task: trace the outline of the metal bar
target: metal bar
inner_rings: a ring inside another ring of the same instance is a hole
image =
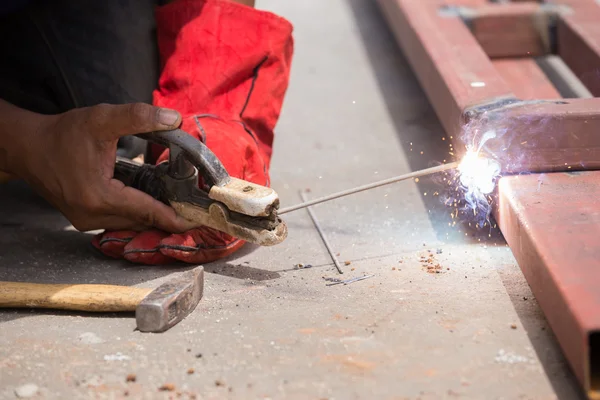
[[[598,71],[600,71],[600,5],[592,0],[561,0],[561,3],[571,6],[572,12],[560,19],[557,30],[558,42],[558,54],[595,97],[600,95],[600,77]]]
[[[530,58],[504,58],[491,60],[494,66],[505,81],[518,98],[525,100],[541,99],[560,99],[561,95],[534,59]]]
[[[496,132],[496,138],[487,142],[484,147],[487,153],[498,158],[504,173],[563,171],[600,168],[600,97],[589,99],[568,99],[549,101],[518,102],[494,109],[473,112],[464,128],[463,140],[477,144],[483,132],[492,131]]]
[[[307,207],[306,209],[326,248],[339,274],[343,274],[340,264],[335,254],[332,249],[332,248],[323,231],[315,215],[310,207]],[[299,194],[302,201],[306,203],[307,199],[304,192],[300,190]]]
[[[511,57],[526,57],[539,56],[551,53],[553,49],[553,43],[551,32],[559,8],[547,4],[532,3],[499,4],[487,4],[466,10],[463,18],[470,28],[473,35],[490,58]]]
[[[536,60],[536,62],[563,97],[568,98],[590,98],[594,97],[573,72],[564,62],[561,58],[555,55],[552,55],[540,58]]]
[[[300,209],[309,207],[313,205],[333,200],[342,197],[394,183],[405,180],[412,179],[433,174],[451,169],[454,169],[458,167],[458,162],[454,162],[417,171],[391,178],[339,192],[309,201],[304,202],[296,205],[281,209],[277,214],[280,215]]]
[[[562,348],[577,377],[591,398],[600,398],[600,311],[600,208],[597,200],[600,196],[600,172],[583,172],[579,173],[557,173],[501,178],[499,185],[499,204],[496,216],[498,224]]]

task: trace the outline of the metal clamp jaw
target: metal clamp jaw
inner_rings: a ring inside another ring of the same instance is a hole
[[[174,208],[177,214],[201,226],[206,226],[255,244],[266,246],[278,244],[287,238],[287,226],[277,215],[279,200],[277,193],[270,188],[232,177],[228,173],[216,155],[203,143],[181,130],[176,130],[155,132],[136,135],[151,142],[169,147],[170,153],[168,162],[157,166],[136,164],[128,160],[118,159],[115,168],[115,178],[164,202]]]

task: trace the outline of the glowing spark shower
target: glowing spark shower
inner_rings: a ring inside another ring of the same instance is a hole
[[[482,194],[490,194],[494,189],[496,179],[500,172],[500,167],[498,163],[491,159],[481,156],[479,152],[471,149],[466,154],[459,164],[458,170],[460,174],[459,178],[460,182],[468,191],[479,192]]]
[[[451,214],[453,220],[452,227],[456,224],[457,220],[463,218],[468,221],[470,227],[472,221],[479,229],[489,225],[492,200],[492,195],[501,171],[500,163],[496,159],[487,156],[486,152],[481,149],[490,140],[496,138],[496,132],[491,129],[479,135],[474,135],[473,140],[467,147],[467,152],[459,163],[458,168],[448,181],[448,189],[442,198],[445,204],[455,209]],[[475,136],[480,136],[476,140]]]
[[[497,161],[481,155],[481,149],[487,141],[496,137],[496,131],[490,130],[483,134],[477,147],[473,146],[467,149],[467,153],[461,161],[458,168],[460,184],[465,191],[465,201],[476,214],[477,208],[482,208],[486,209],[486,214],[489,215],[490,205],[488,200],[488,196],[494,189],[501,170],[500,165]]]

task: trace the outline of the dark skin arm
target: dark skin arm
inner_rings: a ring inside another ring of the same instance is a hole
[[[177,216],[174,210],[144,193],[123,185],[120,181],[113,179],[114,167],[118,139],[123,136],[146,132],[176,128],[181,123],[181,117],[176,111],[164,109],[141,103],[122,105],[111,105],[105,104],[73,110],[57,115],[41,115],[17,107],[0,99],[0,181],[5,177],[4,172],[23,179],[35,190],[64,214],[76,229],[83,231],[98,229],[119,230],[126,229],[141,230],[155,228],[174,233],[186,231],[192,227],[189,221]],[[255,0],[229,0],[254,8]]]
[[[17,107],[0,99],[0,169],[24,180],[35,190],[64,214],[76,229],[83,231],[98,229],[130,229],[141,230],[154,227],[170,232],[182,232],[189,228],[189,222],[176,215],[174,210],[142,192],[125,186],[113,178],[118,138],[127,135],[151,131],[172,129],[180,125],[181,117],[176,111],[163,109],[146,104],[109,105],[103,104],[92,107],[76,109],[57,115],[41,115]]]

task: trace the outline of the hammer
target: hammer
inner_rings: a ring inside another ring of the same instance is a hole
[[[90,312],[135,312],[137,328],[143,332],[163,332],[176,324],[192,312],[202,297],[204,284],[204,270],[202,266],[186,272],[154,289],[147,289],[124,286],[93,284],[46,284],[11,282],[0,282],[0,308],[41,308],[71,310]]]

